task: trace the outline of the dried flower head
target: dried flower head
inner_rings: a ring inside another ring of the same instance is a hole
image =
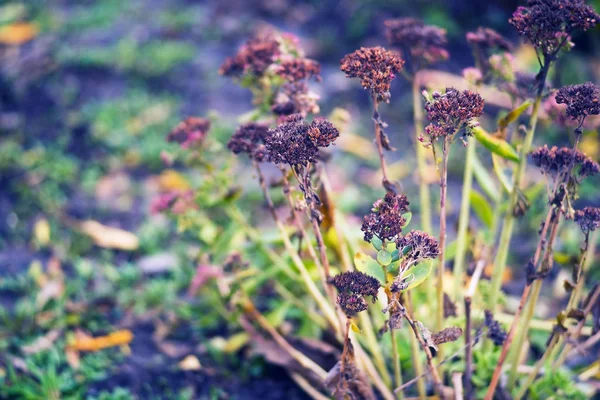
[[[492,312],[488,310],[484,311],[485,316],[484,323],[488,330],[488,336],[496,346],[502,346],[507,338],[507,332],[503,329],[498,321],[494,319]]]
[[[267,152],[265,144],[265,140],[269,133],[269,129],[267,125],[251,122],[239,127],[229,141],[227,146],[234,154],[247,153],[251,159],[261,162],[267,158]]]
[[[438,256],[440,251],[438,242],[436,238],[425,232],[417,230],[413,230],[396,240],[396,247],[404,254],[404,258],[412,263],[417,263],[426,259],[434,259]]]
[[[167,136],[167,142],[175,142],[180,144],[182,148],[189,148],[193,146],[200,145],[203,143],[210,128],[211,124],[209,120],[203,118],[189,117],[177,125]]]
[[[431,101],[426,102],[425,107],[429,119],[435,122],[427,126],[425,131],[431,142],[439,138],[454,137],[458,132],[465,128],[467,135],[474,124],[473,118],[480,117],[483,113],[484,101],[480,95],[469,90],[462,91],[449,87],[444,93],[434,92]]]
[[[378,292],[380,285],[379,281],[373,277],[357,271],[352,271],[339,274],[332,278],[331,283],[336,287],[339,292],[337,302],[349,318],[359,312],[367,309],[367,303],[363,296],[372,296],[374,302],[376,301]]]
[[[364,217],[363,223],[361,229],[364,233],[364,240],[370,243],[375,235],[381,240],[394,240],[401,232],[406,220],[402,215],[408,211],[409,201],[405,195],[388,192],[383,199],[379,200],[373,204],[372,212]]]
[[[581,30],[585,31],[594,27],[600,20],[600,16],[589,6],[585,4],[583,0],[526,0],[526,6],[518,7],[509,21],[526,41],[535,47],[540,49],[544,55],[555,55],[569,38],[571,33],[576,30]]]
[[[345,73],[347,78],[360,78],[363,88],[370,91],[372,95],[382,100],[387,101],[390,96],[390,89],[391,81],[396,77],[395,73],[400,72],[405,61],[396,53],[380,47],[365,48],[363,47],[343,57],[341,61],[341,70]]]
[[[559,104],[567,104],[566,115],[574,120],[580,120],[581,122],[589,115],[596,115],[600,114],[600,87],[590,82],[582,84],[566,86],[559,89],[556,95],[556,102]]]
[[[295,114],[285,118],[284,122],[274,129],[270,129],[265,141],[267,150],[269,151],[270,159],[277,164],[286,163],[292,165],[305,165],[310,162],[316,162],[318,153],[319,147],[326,147],[332,144],[335,139],[340,135],[337,129],[330,123],[322,118],[315,119],[311,124],[307,124],[301,115]]]
[[[280,45],[278,41],[271,32],[257,36],[247,41],[239,50],[235,56],[227,58],[220,68],[219,73],[225,76],[237,77],[248,74],[256,76],[261,76],[273,63],[280,52]]]
[[[488,51],[498,50],[503,51],[511,51],[512,47],[511,43],[507,41],[504,37],[494,30],[490,28],[480,27],[474,32],[469,32],[466,34],[466,38],[469,44],[487,52]]]
[[[583,233],[587,235],[590,231],[594,231],[596,229],[600,227],[600,207],[591,207],[589,206],[582,209],[575,211],[574,222],[578,223]]]
[[[445,30],[435,26],[425,25],[423,21],[413,18],[400,18],[385,21],[386,35],[388,42],[392,45],[401,48],[406,58],[410,60],[413,71],[417,70],[425,65],[441,61],[448,59],[448,53],[445,47],[447,43],[446,34]]]
[[[558,148],[554,146],[550,149],[546,144],[531,153],[532,159],[535,165],[542,170],[542,172],[550,176],[554,179],[562,177],[572,169],[579,169],[578,174],[580,178],[596,175],[600,170],[600,165],[580,151],[566,147]]]
[[[454,326],[446,328],[439,332],[432,334],[432,341],[437,345],[450,342],[453,342],[457,340],[462,336],[463,330],[459,327]]]
[[[480,27],[474,32],[467,32],[466,39],[473,49],[473,53],[478,69],[488,78],[498,77],[507,80],[512,73],[512,68],[508,68],[506,61],[510,60],[506,57],[512,49],[512,45],[507,40],[494,30],[489,28]],[[500,54],[496,53],[503,52]]]
[[[280,76],[285,80],[289,82],[295,82],[309,79],[314,77],[317,82],[321,80],[320,74],[321,68],[318,62],[307,58],[292,58],[283,60],[278,66],[275,73]]]

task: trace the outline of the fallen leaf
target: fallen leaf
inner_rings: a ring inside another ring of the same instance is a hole
[[[201,364],[197,357],[194,355],[187,355],[183,360],[178,363],[179,368],[182,370],[187,371],[196,371],[201,369]]]
[[[29,355],[38,353],[42,351],[50,349],[55,341],[60,337],[61,331],[57,329],[54,329],[49,331],[46,335],[39,337],[29,345],[25,345],[21,346],[21,349],[24,353]]]
[[[135,234],[121,229],[104,225],[96,221],[91,220],[87,220],[78,224],[79,230],[91,237],[95,244],[101,247],[115,249],[132,251],[137,249],[139,246],[139,240]]]
[[[33,232],[34,230],[34,237],[37,243],[42,246],[47,246],[50,241],[50,236],[51,232],[49,223],[46,218],[42,218],[35,222]]]
[[[8,45],[20,45],[29,41],[36,37],[38,33],[38,29],[36,25],[32,23],[24,22],[19,22],[11,24],[0,27],[0,43]]]
[[[78,351],[72,348],[66,347],[65,352],[66,359],[68,363],[72,368],[76,370],[80,368],[80,356]]]
[[[129,344],[133,339],[133,335],[131,331],[127,330],[120,330],[111,333],[105,336],[93,337],[82,331],[77,331],[75,335],[75,340],[69,347],[78,351],[97,351],[112,347]]]

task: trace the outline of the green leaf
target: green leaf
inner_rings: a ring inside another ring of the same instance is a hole
[[[411,223],[412,216],[412,212],[409,212],[402,214],[402,217],[407,221],[403,224],[402,228],[404,228],[409,225],[410,221]]]
[[[480,220],[489,228],[490,228],[493,222],[493,211],[489,202],[483,195],[475,190],[470,190],[470,202],[472,207],[474,211],[477,215]]]
[[[511,123],[516,121],[522,113],[526,111],[532,104],[531,100],[527,100],[519,106],[512,110],[506,115],[498,121],[498,126],[499,130],[503,130]]]
[[[519,155],[512,145],[511,145],[506,141],[502,139],[492,136],[481,127],[482,126],[478,126],[474,128],[473,127],[472,132],[477,141],[487,148],[492,153],[511,161],[518,162],[519,160]]]
[[[472,159],[472,163],[474,176],[484,193],[489,197],[495,202],[497,202],[500,196],[500,194],[492,176],[488,173],[488,169],[483,165],[476,153]]]
[[[432,269],[431,266],[431,262],[423,262],[413,266],[406,271],[403,276],[405,278],[411,279],[411,281],[405,290],[405,291],[410,290],[418,286],[425,281],[425,280],[430,274]]]
[[[504,159],[492,153],[492,160],[494,168],[494,171],[507,193],[511,193],[513,188],[512,179],[512,172],[510,178],[506,173],[512,171],[508,168]]]
[[[382,268],[377,261],[368,255],[362,252],[357,252],[354,258],[355,266],[357,270],[366,274],[372,276],[376,278],[383,284],[385,284],[385,277],[384,272]]]
[[[384,266],[388,266],[392,261],[392,256],[389,251],[384,250],[380,250],[377,255],[377,261],[380,265]]]
[[[371,241],[371,243],[376,250],[381,250],[383,245],[382,241],[376,236],[374,236]]]

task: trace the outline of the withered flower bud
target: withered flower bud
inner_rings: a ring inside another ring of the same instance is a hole
[[[462,336],[463,330],[459,327],[450,327],[446,328],[439,332],[432,334],[432,341],[437,345],[449,342],[453,342],[457,340]]]
[[[531,153],[532,159],[535,165],[542,170],[542,172],[556,179],[568,172],[571,168],[579,170],[578,174],[580,178],[596,175],[600,170],[600,165],[580,151],[566,147],[558,148],[554,146],[550,149],[546,144]]]
[[[454,88],[448,87],[443,94],[438,92],[433,93],[433,99],[425,104],[425,109],[430,120],[435,122],[427,126],[425,132],[431,142],[439,138],[452,137],[465,127],[467,135],[474,122],[471,120],[483,114],[484,101],[480,95],[469,90],[459,91]]]
[[[402,228],[407,220],[401,215],[408,211],[409,202],[405,195],[388,192],[383,199],[381,199],[374,203],[371,214],[365,215],[361,229],[364,233],[364,240],[370,243],[375,235],[381,240],[393,240],[402,232]]]
[[[390,96],[390,89],[391,81],[395,78],[395,74],[401,71],[405,61],[396,53],[380,47],[367,48],[363,47],[354,52],[346,55],[341,60],[341,65],[340,69],[345,73],[347,78],[360,78],[363,88],[370,91],[372,95],[381,100],[387,101]]]
[[[339,274],[332,278],[331,282],[337,289],[339,293],[337,298],[337,302],[349,318],[359,312],[366,310],[368,306],[364,296],[372,296],[374,302],[376,302],[378,290],[380,286],[379,281],[375,278],[358,271],[352,271]]]
[[[220,75],[237,77],[248,74],[257,76],[261,76],[274,61],[279,52],[279,42],[274,38],[272,34],[264,34],[248,40],[240,49],[235,56],[227,58],[219,70]]]
[[[261,162],[267,158],[267,153],[265,145],[265,140],[269,133],[269,129],[268,126],[261,124],[252,122],[240,126],[232,136],[227,146],[234,154],[247,153],[251,159]]]
[[[484,323],[488,330],[488,336],[496,346],[502,346],[507,338],[507,332],[503,329],[498,321],[494,319],[492,312],[488,310],[484,311],[485,316]]]
[[[319,147],[326,147],[332,144],[335,139],[339,136],[339,132],[332,124],[321,118],[317,119],[310,124],[306,123],[301,115],[295,114],[287,117],[283,123],[279,125],[274,129],[270,129],[265,141],[267,150],[269,151],[270,159],[277,164],[284,163],[292,165],[305,165],[310,162],[316,162],[318,153]]]
[[[576,30],[588,30],[594,27],[600,20],[600,16],[589,6],[585,4],[583,0],[526,0],[526,6],[518,7],[509,21],[526,41],[535,47],[540,49],[544,55],[555,55],[563,44],[568,40],[571,33]]]
[[[600,207],[591,207],[589,206],[582,209],[575,211],[574,222],[578,223],[583,233],[587,235],[590,231],[594,231],[596,229],[600,227]]]
[[[276,74],[280,76],[287,81],[291,82],[295,82],[303,80],[307,80],[313,77],[319,82],[321,79],[320,74],[321,68],[318,62],[307,58],[294,58],[292,59],[286,59],[277,67]]]
[[[341,292],[349,292],[363,296],[372,296],[375,301],[380,284],[376,278],[358,271],[351,271],[339,274],[332,278],[331,283]]]
[[[425,232],[417,230],[413,230],[396,240],[396,245],[399,251],[404,254],[405,259],[409,260],[414,263],[427,259],[434,259],[438,256],[440,251],[438,242],[436,238]]]
[[[362,295],[343,293],[339,293],[337,297],[337,302],[345,314],[349,317],[353,316],[360,312],[364,311],[368,309],[368,304]]]
[[[436,26],[426,25],[421,20],[414,18],[400,18],[385,21],[386,35],[388,42],[392,45],[401,48],[406,58],[410,58],[412,69],[416,70],[425,65],[441,61],[448,59],[448,53],[445,47],[447,43],[446,34],[445,30]]]
[[[175,142],[180,144],[182,148],[187,148],[198,145],[201,145],[205,139],[211,125],[210,121],[203,118],[189,117],[177,125],[167,136],[167,142]]]
[[[566,86],[559,89],[556,95],[556,102],[559,104],[567,104],[566,114],[573,120],[579,119],[581,120],[589,115],[596,115],[600,114],[600,87],[590,82],[582,84]]]

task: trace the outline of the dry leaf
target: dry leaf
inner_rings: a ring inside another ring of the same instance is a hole
[[[135,234],[121,229],[104,225],[96,221],[91,220],[87,220],[79,223],[79,229],[92,238],[96,245],[107,248],[132,251],[137,249],[139,246],[139,240]]]
[[[19,22],[0,27],[0,44],[13,45],[20,45],[29,41],[36,37],[38,33],[38,29],[36,25],[32,23],[24,22]]]
[[[51,348],[53,344],[60,335],[61,331],[57,329],[54,329],[49,331],[46,335],[39,337],[33,342],[30,344],[21,346],[21,350],[26,354],[35,354],[40,352]]]
[[[75,350],[82,351],[97,351],[112,347],[129,344],[133,339],[133,335],[131,331],[127,330],[120,330],[104,336],[94,337],[88,335],[82,331],[77,331],[75,335],[75,340],[69,347]]]
[[[197,357],[194,355],[187,355],[183,360],[178,363],[179,368],[182,370],[187,371],[196,371],[201,369],[201,364]]]
[[[50,241],[50,236],[51,232],[49,223],[46,218],[42,218],[35,222],[33,231],[34,233],[34,237],[37,243],[42,246],[47,246]]]

